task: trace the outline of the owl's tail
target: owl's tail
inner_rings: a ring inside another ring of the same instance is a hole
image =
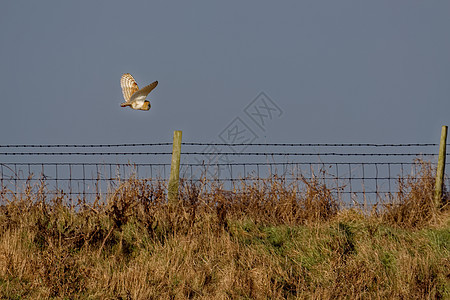
[[[123,107],[131,106],[131,103],[128,102],[124,102],[120,104],[122,108]]]

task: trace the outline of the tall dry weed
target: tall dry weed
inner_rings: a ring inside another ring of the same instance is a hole
[[[382,215],[383,221],[400,226],[412,228],[417,228],[437,221],[440,211],[447,209],[448,195],[444,190],[444,196],[440,206],[436,207],[434,203],[435,175],[435,171],[430,162],[417,159],[411,174],[404,177],[398,177],[398,191],[392,203],[385,204],[385,209]]]

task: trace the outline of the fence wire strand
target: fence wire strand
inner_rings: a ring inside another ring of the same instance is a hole
[[[390,144],[386,143],[382,144],[370,143],[211,143],[189,142],[182,142],[182,145],[189,146],[269,146],[292,147],[412,147],[410,146],[418,147],[439,146],[439,144],[431,143],[406,143]],[[0,145],[0,148],[106,148],[129,147],[141,147],[164,146],[170,146],[173,144],[169,142],[165,142],[163,143],[133,143],[111,144],[16,144]],[[450,147],[450,144],[446,145]]]
[[[422,156],[436,156],[436,153],[344,153],[328,152],[306,153],[286,152],[288,153],[280,152],[221,152],[220,155],[225,156]],[[130,155],[172,155],[172,152],[2,152],[0,155],[9,156],[111,156],[118,155],[116,156]],[[211,155],[211,152],[181,152],[182,155]]]

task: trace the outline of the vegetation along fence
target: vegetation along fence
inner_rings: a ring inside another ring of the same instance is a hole
[[[181,131],[175,131],[173,143],[155,143],[100,145],[0,145],[0,193],[2,201],[21,194],[43,189],[48,193],[60,195],[72,200],[81,199],[88,201],[95,199],[104,199],[122,183],[132,177],[150,182],[167,184],[169,199],[177,199],[179,179],[191,181],[199,181],[220,184],[226,189],[231,190],[243,184],[267,184],[267,178],[277,178],[285,183],[302,185],[302,178],[307,180],[316,179],[327,186],[344,203],[374,203],[390,199],[398,190],[398,179],[416,174],[420,168],[420,160],[431,163],[435,171],[436,187],[435,200],[439,201],[446,186],[450,184],[448,177],[445,177],[446,157],[446,146],[447,126],[443,126],[440,144],[321,144],[287,143],[233,144],[181,142]]]

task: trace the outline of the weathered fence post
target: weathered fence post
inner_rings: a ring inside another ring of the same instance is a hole
[[[174,131],[173,142],[173,149],[172,154],[171,169],[168,188],[168,197],[169,203],[174,203],[178,201],[179,185],[179,181],[180,159],[181,151],[182,131]]]
[[[442,126],[441,137],[440,142],[440,146],[436,176],[435,185],[434,204],[436,208],[438,208],[442,200],[445,169],[446,151],[446,142],[448,126]]]

